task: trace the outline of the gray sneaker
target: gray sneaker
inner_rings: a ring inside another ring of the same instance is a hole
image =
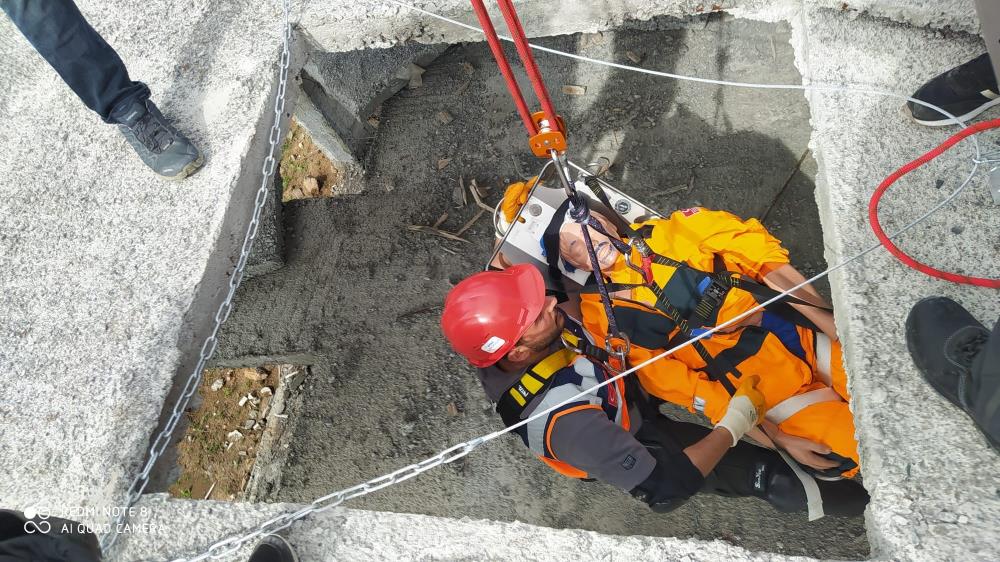
[[[145,164],[158,174],[170,180],[180,180],[195,172],[203,164],[203,158],[199,150],[164,117],[153,102],[149,99],[133,103],[125,112],[118,126],[120,130]]]

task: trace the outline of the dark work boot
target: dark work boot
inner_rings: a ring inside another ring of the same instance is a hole
[[[152,101],[147,99],[134,102],[120,113],[119,128],[145,164],[158,174],[171,180],[180,180],[195,172],[203,164],[203,157],[196,147],[166,120]]]
[[[1000,103],[997,80],[988,54],[984,54],[968,62],[953,68],[930,80],[920,87],[911,97],[938,106],[954,115],[962,121],[966,121],[975,117],[984,111]],[[908,101],[904,109],[917,123],[929,126],[940,126],[957,124],[956,122],[933,109]]]
[[[249,558],[248,562],[298,562],[298,557],[290,545],[283,537],[273,534],[268,534],[257,545]]]
[[[929,384],[943,396],[969,415],[985,435],[992,446],[1000,452],[1000,322],[992,334],[958,303],[945,297],[930,297],[919,301],[910,312],[906,322],[906,337],[909,350],[915,364]]]

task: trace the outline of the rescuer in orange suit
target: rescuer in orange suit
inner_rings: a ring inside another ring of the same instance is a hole
[[[858,470],[858,455],[841,352],[831,311],[812,287],[807,285],[793,294],[800,300],[770,306],[637,371],[642,385],[650,394],[707,416],[714,423],[724,414],[732,394],[746,376],[760,376],[768,413],[761,426],[766,436],[820,478],[852,477]],[[635,366],[709,329],[749,311],[768,296],[806,281],[789,263],[787,250],[756,219],[743,220],[727,212],[693,208],[674,212],[668,219],[658,218],[617,228],[610,218],[592,212],[605,233],[619,238],[623,227],[644,240],[654,257],[644,271],[642,256],[634,247],[627,258],[607,236],[588,226],[599,267],[610,286],[617,329],[630,339],[629,363]],[[559,230],[559,254],[570,266],[592,271],[580,224],[568,218]],[[599,294],[590,286],[580,295],[583,326],[598,341],[603,342],[608,332],[608,317]],[[758,433],[750,436],[768,442]]]
[[[480,381],[504,422],[540,460],[567,477],[600,480],[628,492],[659,512],[672,510],[698,491],[730,496],[754,496],[764,499],[783,512],[806,511],[808,497],[802,482],[775,452],[739,440],[761,418],[763,398],[755,388],[758,377],[745,377],[713,429],[672,420],[649,408],[645,395],[630,376],[596,388],[612,376],[605,366],[607,359],[588,337],[582,327],[559,308],[554,297],[546,296],[544,278],[532,265],[518,264],[504,270],[477,273],[454,286],[445,300],[441,321],[442,331],[454,349],[477,368]],[[827,514],[853,516],[863,512],[869,496],[857,482],[817,482]],[[536,411],[545,413],[531,420]]]

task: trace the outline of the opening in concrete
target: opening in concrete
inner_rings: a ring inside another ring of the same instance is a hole
[[[525,133],[485,44],[405,45],[394,49],[312,54],[301,75],[302,96],[322,119],[311,130],[333,131],[338,161],[350,164],[351,187],[333,197],[290,200],[281,216],[285,266],[243,282],[215,359],[223,364],[241,364],[258,357],[310,356],[310,375],[283,463],[256,501],[305,502],[429,456],[450,445],[494,430],[502,424],[468,365],[453,354],[438,332],[438,317],[445,293],[457,280],[482,268],[494,243],[492,223],[468,195],[473,180],[486,205],[495,205],[507,184],[534,175],[541,165],[527,152]],[[825,268],[822,237],[813,192],[816,166],[807,149],[810,132],[807,103],[800,92],[761,92],[684,83],[537,54],[538,61],[568,127],[571,152],[578,162],[605,156],[613,162],[608,178],[627,194],[665,212],[700,205],[760,219],[789,247],[794,265],[809,276]],[[562,478],[534,458],[515,437],[495,442],[454,463],[351,503],[354,508],[533,523],[556,528],[580,528],[611,534],[689,537],[724,540],[753,550],[846,559],[869,556],[862,518],[810,521],[802,514],[781,514],[759,499],[726,499],[701,494],[670,514],[656,514],[612,487]],[[681,20],[665,19],[629,24],[612,32],[541,38],[537,42],[566,51],[677,73],[746,81],[799,83],[787,26],[715,16]]]
[[[172,467],[168,491],[173,497],[207,500],[252,501],[271,492],[275,473],[280,471],[289,446],[290,429],[294,424],[308,368],[301,365],[271,364],[259,367],[211,368],[204,371],[201,384],[185,415],[182,436],[171,453],[177,463]]]

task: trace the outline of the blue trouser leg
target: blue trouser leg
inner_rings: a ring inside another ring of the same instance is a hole
[[[116,116],[127,110],[131,102],[148,98],[149,91],[145,84],[131,80],[124,64],[112,47],[90,26],[72,0],[0,0],[0,6],[32,45],[88,107],[100,115],[105,122],[117,122]]]

